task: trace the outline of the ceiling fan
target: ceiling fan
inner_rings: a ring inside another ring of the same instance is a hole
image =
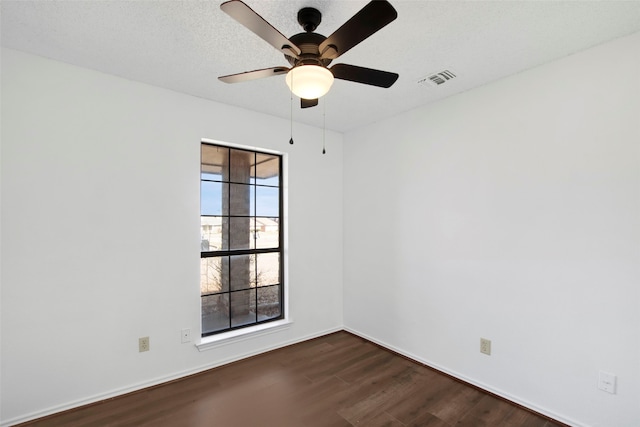
[[[221,9],[230,16],[283,53],[291,67],[279,66],[218,77],[224,83],[236,83],[283,74],[287,74],[286,81],[292,92],[301,98],[301,108],[316,107],[319,98],[329,91],[334,78],[386,88],[393,86],[399,74],[346,64],[336,64],[329,68],[331,62],[397,18],[397,12],[387,0],[373,0],[328,37],[314,32],[321,21],[321,12],[314,8],[308,7],[302,8],[297,14],[298,22],[306,31],[287,38],[248,6],[240,0],[231,0],[221,4]]]

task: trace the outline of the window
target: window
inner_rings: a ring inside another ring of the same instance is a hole
[[[284,318],[283,242],[282,211],[282,156],[273,154],[234,148],[203,142],[201,146],[201,296],[202,337]]]

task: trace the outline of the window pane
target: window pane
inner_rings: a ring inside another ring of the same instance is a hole
[[[222,210],[223,184],[219,182],[201,181],[201,215],[222,215]]]
[[[256,186],[256,216],[279,217],[279,188]]]
[[[257,282],[256,271],[256,260],[257,254],[251,254],[250,257],[250,279],[249,277],[250,283],[252,288],[256,286]]]
[[[255,217],[251,217],[253,218],[250,218],[250,249],[255,249],[256,247],[256,239],[258,239],[260,234],[259,229],[256,228],[256,224]]]
[[[255,208],[256,210],[255,203],[255,191],[256,187],[252,185],[250,186],[249,187],[249,208],[250,216],[255,216]]]
[[[252,275],[251,260],[251,255],[235,255],[228,258],[228,266],[230,287],[231,291],[255,287],[255,277],[252,281]]]
[[[232,314],[231,323],[232,327],[255,323],[256,321],[255,298],[255,290],[248,290],[244,291],[234,292],[230,293],[231,303],[231,316]]]
[[[201,217],[201,251],[211,251],[220,250],[222,247],[222,217]]]
[[[266,286],[280,283],[280,262],[279,253],[268,253],[264,254],[257,254],[257,286]]]
[[[201,280],[200,284],[201,288],[201,294],[204,294],[216,292],[228,291],[228,266],[228,262],[224,263],[221,257],[211,257],[209,258],[201,258]]]
[[[202,306],[202,333],[205,334],[229,328],[229,299],[228,294],[222,294],[203,297],[201,298]]]
[[[230,158],[229,177],[227,181],[238,183],[249,183],[250,181],[251,166],[254,161],[254,153],[236,149],[230,149]]]
[[[246,216],[253,215],[251,211],[253,207],[252,198],[252,187],[244,184],[230,184],[230,190],[229,200],[230,210],[230,215],[235,216]]]
[[[218,181],[222,181],[222,175],[218,174],[208,173],[205,172],[201,173],[201,180]]]
[[[228,249],[247,249],[250,247],[251,233],[251,225],[252,219],[248,217],[232,217],[228,219],[229,223],[228,241],[229,239]],[[223,233],[227,231],[223,228]],[[223,235],[224,240],[226,236]]]
[[[279,224],[276,218],[271,218],[257,217],[256,220],[255,228],[256,248],[279,248]]]
[[[279,157],[274,155],[270,155],[262,153],[256,153],[256,164],[252,169],[252,182],[262,185],[279,186],[280,166]]]
[[[220,176],[224,176],[228,175],[228,162],[229,148],[205,144],[201,144],[201,173],[206,174],[212,174]]]
[[[279,317],[281,314],[280,286],[271,286],[264,288],[259,288],[257,291],[258,305],[257,303],[258,317],[258,321],[261,321]]]

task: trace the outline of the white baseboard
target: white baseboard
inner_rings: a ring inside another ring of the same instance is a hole
[[[7,427],[47,416],[97,402],[158,385],[212,369],[250,357],[308,340],[326,335],[343,330],[343,327],[336,327],[325,330],[279,343],[225,359],[206,364],[190,369],[174,373],[147,381],[137,383],[107,392],[98,394],[85,398],[41,410],[0,422],[0,427]]]
[[[506,392],[465,376],[457,372],[450,370],[428,360],[424,359],[404,350],[369,336],[352,328],[344,327],[344,330],[403,356],[455,378],[498,396],[533,411],[573,427],[590,427],[573,420],[569,419],[559,414],[512,395]]]

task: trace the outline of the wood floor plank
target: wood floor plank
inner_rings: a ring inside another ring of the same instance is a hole
[[[21,426],[110,427],[246,427],[250,426],[273,427],[347,427],[351,426],[386,427],[418,426],[427,427],[563,427],[562,423],[554,423],[543,417],[386,350],[370,342],[346,332],[339,332],[253,357],[172,382],[26,423]]]
[[[382,412],[374,417],[372,417],[366,421],[366,424],[360,424],[369,427],[405,427],[405,425],[386,412]]]
[[[313,366],[305,365],[306,376],[312,380],[324,377],[335,375],[340,372],[353,366],[357,365],[378,353],[378,349],[371,345],[366,346],[360,346],[352,348],[341,349],[337,349],[335,353],[327,356],[334,363],[326,363],[326,359],[313,359]],[[339,357],[337,361],[334,356]]]
[[[445,401],[455,394],[459,387],[457,382],[443,375],[439,375],[431,371],[432,375],[425,378],[425,380],[411,386],[405,399],[397,402],[390,402],[394,405],[388,409],[389,413],[401,421],[407,424],[420,417],[426,414],[431,415],[441,407],[440,402]]]
[[[350,386],[343,381],[336,377],[330,377],[320,381],[314,382],[296,394],[292,408],[298,408],[292,415],[304,421],[301,425],[314,425],[321,419],[325,418],[329,414],[333,414],[332,416],[338,417],[337,410],[344,396],[348,393]]]
[[[545,427],[546,420],[520,408],[516,407],[505,419],[503,422],[504,427]]]
[[[379,352],[377,348],[371,348],[373,350],[360,360],[359,363],[354,363],[344,367],[339,371],[334,374],[348,383],[353,383],[360,379],[364,378],[373,372],[379,371],[385,364],[395,359],[393,354],[386,352]]]
[[[471,388],[461,383],[457,383],[448,390],[448,394],[434,403],[431,412],[439,418],[453,425],[454,425],[464,417],[477,403],[485,394],[473,388]],[[479,425],[475,427],[481,427]]]
[[[371,389],[371,394],[349,406],[338,411],[339,414],[354,425],[359,424],[368,425],[370,421],[381,415],[384,411],[385,403],[392,399],[394,395],[402,393],[403,385],[396,381],[392,381],[381,387],[376,387]]]
[[[424,413],[406,425],[408,427],[451,427],[451,425],[433,415],[428,413]]]
[[[480,420],[489,425],[498,425],[503,424],[505,419],[514,409],[513,405],[489,395],[484,395],[478,400],[477,404],[472,407],[462,419],[463,421],[465,417],[470,417],[476,420]]]

